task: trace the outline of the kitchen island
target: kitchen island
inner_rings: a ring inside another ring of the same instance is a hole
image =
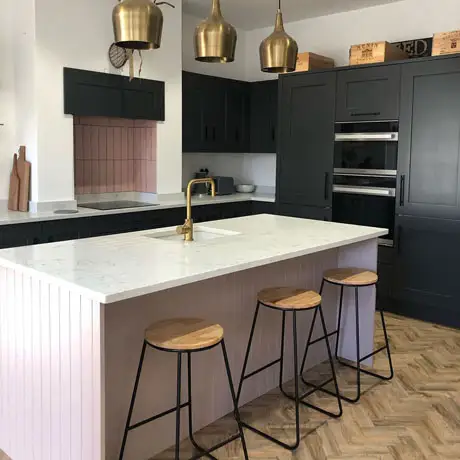
[[[336,267],[357,266],[377,270],[377,240],[387,230],[268,215],[260,215],[207,223],[195,227],[196,242],[184,243],[173,229],[162,229],[11,249],[0,250],[0,448],[14,460],[117,460],[145,328],[155,321],[182,316],[201,317],[219,322],[224,328],[234,379],[240,374],[258,290],[268,286],[291,285],[319,289],[324,269]],[[232,405],[225,381],[225,373],[218,351],[212,350],[194,357],[194,419],[196,430],[232,411]],[[174,406],[175,359],[168,354],[150,351],[144,365],[133,422]],[[174,419],[166,418],[131,432],[124,459],[148,458],[174,443]],[[273,310],[263,314],[254,338],[253,354],[248,366],[255,367],[278,358],[282,319]],[[360,293],[362,354],[372,351],[375,291],[364,287]],[[240,403],[246,403],[276,387],[278,370],[274,368],[247,382]],[[346,295],[340,356],[354,359],[354,320],[350,306],[353,300]],[[332,329],[337,317],[337,295],[333,287],[322,297],[327,324]],[[327,357],[323,345],[318,343],[312,348],[308,368],[322,361]],[[299,316],[299,337],[303,346],[311,320],[310,313]],[[285,352],[285,379],[293,378],[292,351],[288,346]]]

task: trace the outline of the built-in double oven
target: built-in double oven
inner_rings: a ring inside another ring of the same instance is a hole
[[[338,222],[385,228],[389,229],[389,235],[379,240],[380,244],[392,246],[395,217],[395,204],[397,173],[398,147],[398,122],[392,121],[385,122],[351,123],[336,123],[334,163],[333,198],[333,221]]]

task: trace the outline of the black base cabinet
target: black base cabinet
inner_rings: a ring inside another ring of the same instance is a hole
[[[301,218],[316,220],[331,221],[332,219],[332,208],[324,208],[308,206],[303,206],[287,204],[278,204],[277,209],[278,215]]]
[[[396,230],[396,249],[391,290],[391,301],[385,306],[387,310],[428,321],[455,327],[460,327],[460,284],[458,280],[458,262],[460,258],[460,222],[451,220],[433,219],[403,216],[398,216]]]

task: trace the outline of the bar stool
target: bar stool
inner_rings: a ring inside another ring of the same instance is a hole
[[[313,390],[308,391],[301,395],[299,393],[298,341],[297,336],[297,312],[315,309],[314,322],[319,310],[323,332],[327,334],[325,322],[321,304],[321,297],[317,292],[287,287],[264,289],[258,293],[258,300],[254,316],[243,366],[242,373],[237,395],[237,402],[240,398],[243,382],[247,379],[279,363],[280,365],[279,384],[281,392],[288,398],[295,402],[296,433],[296,442],[292,445],[285,443],[243,422],[242,425],[257,434],[291,451],[296,450],[300,443],[300,404],[316,410],[326,415],[336,418],[342,416],[342,404],[338,392],[338,387],[332,354],[328,339],[326,336],[327,351],[332,371],[332,378],[318,386],[312,384]],[[247,366],[260,306],[276,310],[282,312],[282,326],[281,353],[279,358],[246,375]],[[293,397],[285,391],[283,385],[283,373],[286,313],[292,311],[293,319],[294,374],[295,389]],[[334,382],[337,393],[338,413],[332,413],[302,400],[332,381]]]
[[[389,343],[383,311],[380,308],[380,313],[385,340],[384,346],[362,357],[360,351],[360,336],[359,303],[358,293],[360,287],[371,286],[376,286],[378,279],[377,273],[366,269],[358,268],[340,268],[328,270],[324,273],[320,293],[322,293],[325,283],[340,286],[340,299],[338,321],[337,329],[313,341],[311,339],[313,330],[311,329],[309,335],[302,363],[301,372],[302,376],[309,346],[336,334],[335,358],[339,364],[353,369],[357,371],[357,396],[354,398],[350,398],[340,395],[342,399],[351,403],[355,403],[360,400],[361,392],[361,372],[383,380],[391,380],[394,375]],[[353,366],[345,362],[338,357],[338,349],[340,338],[340,334],[343,303],[343,295],[345,287],[354,288],[355,294],[356,345],[357,366]],[[361,362],[385,350],[387,351],[390,372],[390,376],[384,376],[365,369],[361,369]],[[334,396],[338,394],[323,388],[320,390]],[[307,383],[303,376],[302,380]]]
[[[248,460],[248,455],[230,370],[224,338],[224,331],[221,325],[194,318],[181,318],[162,321],[151,325],[145,332],[145,336],[136,378],[123,438],[119,459],[123,458],[128,432],[167,415],[176,412],[176,425],[175,460],[179,460],[180,428],[180,410],[188,406],[189,424],[189,436],[193,445],[199,453],[190,458],[190,460],[205,456],[212,459],[218,460],[210,453],[239,438],[241,439],[245,459]],[[199,446],[193,436],[192,413],[192,353],[200,352],[212,349],[220,344],[221,346],[231,395],[234,406],[234,412],[238,427],[238,433],[209,449]],[[147,346],[165,352],[177,353],[177,389],[176,406],[168,410],[132,425],[131,420],[146,350]],[[188,401],[181,404],[181,380],[182,358],[183,353],[187,355],[188,385]]]

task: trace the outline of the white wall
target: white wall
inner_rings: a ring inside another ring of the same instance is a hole
[[[235,61],[232,63],[221,64],[203,63],[195,60],[194,47],[194,35],[195,27],[205,18],[198,18],[192,15],[184,14],[182,27],[183,41],[182,45],[183,59],[183,70],[203,74],[240,80],[246,80],[245,69],[245,63],[246,33],[241,30],[237,30],[238,35],[235,56]]]
[[[14,17],[13,4],[13,0],[2,0],[2,14],[0,14],[0,54],[2,57],[2,64],[0,64],[0,122],[5,125],[0,127],[0,201],[8,198],[8,192],[9,174],[11,169],[13,154],[16,148],[15,131],[15,91],[13,61],[14,55],[20,51],[14,46],[13,39],[13,23]]]
[[[264,188],[268,187],[271,188],[275,187],[276,177],[276,154],[236,154],[202,153],[186,153],[183,157],[183,188],[194,175],[194,173],[203,168],[208,168],[211,175],[229,176],[234,177],[236,184],[253,184]]]
[[[349,49],[351,45],[382,40],[397,41],[409,39],[430,37],[436,32],[455,30],[460,29],[460,0],[438,0],[434,1],[422,0],[406,0],[401,2],[316,18],[285,24],[286,31],[297,40],[300,52],[309,51],[335,58],[337,65],[347,65]],[[246,76],[248,81],[255,81],[270,77],[260,72],[258,61],[258,44],[272,31],[272,27],[247,32],[246,38]]]
[[[25,60],[29,66],[27,70],[28,79],[22,86],[33,93],[27,99],[28,107],[20,101],[22,92],[18,92],[16,106],[21,106],[24,117],[17,117],[17,143],[25,143],[29,148],[29,157],[32,162],[32,200],[41,203],[56,201],[69,201],[74,199],[73,148],[73,126],[72,117],[63,114],[63,66],[102,72],[118,72],[110,67],[107,56],[108,48],[113,41],[111,14],[115,4],[113,0],[66,2],[65,7],[61,0],[20,0],[29,4],[28,13],[33,12],[35,17],[35,44],[27,48],[28,54],[27,59],[20,56],[16,57],[18,71],[24,71]],[[157,193],[178,193],[181,189],[182,140],[180,135],[182,123],[181,34],[176,32],[182,28],[181,2],[176,2],[175,10],[163,5],[164,23],[162,47],[158,50],[143,53],[143,69],[140,77],[166,81],[166,122],[158,124]],[[33,124],[37,134],[35,144],[31,136],[30,113],[36,117]],[[28,33],[25,22],[20,33]],[[1,168],[2,183],[6,176]],[[18,52],[12,47],[12,53]]]

